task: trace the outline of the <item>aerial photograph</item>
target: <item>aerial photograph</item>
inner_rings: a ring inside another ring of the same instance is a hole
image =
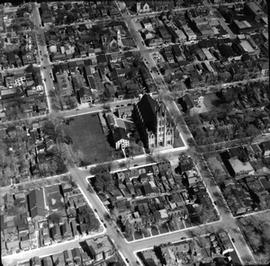
[[[0,243],[1,249],[0,266],[249,266],[270,265],[270,110],[268,18],[270,1],[265,0],[23,0],[0,0]]]

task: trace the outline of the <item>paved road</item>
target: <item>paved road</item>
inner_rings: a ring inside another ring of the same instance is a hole
[[[114,224],[106,221],[106,232],[114,242],[125,258],[128,258],[130,265],[136,265],[136,258],[134,254],[136,251],[152,247],[163,243],[179,241],[183,237],[189,237],[192,235],[199,235],[224,229],[229,232],[230,236],[235,239],[235,246],[236,250],[243,262],[248,261],[254,264],[254,259],[235,221],[230,212],[226,211],[226,208],[217,208],[220,216],[220,221],[208,224],[169,233],[129,243],[118,233]],[[153,72],[152,76],[157,85],[160,89],[160,93],[168,109],[177,125],[178,130],[182,133],[183,138],[186,143],[192,136],[182,117],[181,113],[175,103],[171,98],[166,84],[163,79],[162,75],[158,72]],[[72,167],[74,168],[70,168],[70,173],[83,194],[86,198],[88,203],[92,208],[97,210],[98,216],[105,222],[107,211],[98,197],[95,193],[91,193],[87,190],[88,184],[86,178],[88,175],[88,171]],[[3,258],[3,262],[7,265],[12,262],[19,260],[27,259],[35,255],[40,257],[74,247],[78,244],[78,239],[67,242],[61,243],[47,247],[38,249],[9,256]],[[157,65],[156,64],[148,51],[152,51],[146,47],[141,36],[138,32],[134,22],[129,14],[125,13],[123,17],[133,36],[140,52],[150,70]],[[218,187],[212,184],[210,177],[206,178],[207,174],[205,168],[204,161],[199,159],[191,146],[188,152],[197,160],[197,166],[202,175],[205,184],[208,189],[211,199],[214,201],[218,200],[216,195],[223,197]],[[45,44],[38,47],[42,59],[41,64],[42,67],[46,66],[46,69],[42,68],[42,76],[46,79],[45,86],[49,109],[51,111],[49,96],[49,91],[54,84],[50,78],[50,68],[47,68],[50,64],[47,51]],[[154,161],[156,156],[141,155],[125,161],[131,166],[135,164],[150,163]],[[64,116],[71,116],[99,110],[104,106],[95,106],[95,107],[78,110],[74,110],[63,112]],[[162,154],[166,157],[175,156],[179,153],[171,150],[167,150]],[[38,13],[37,6],[35,6],[36,10],[35,17],[36,25],[40,25],[40,17]],[[116,170],[120,168],[121,160],[114,162],[113,168]],[[37,32],[43,32],[40,27]],[[117,102],[112,105],[120,105]],[[127,104],[126,100],[122,104]],[[126,165],[121,166],[126,168]]]
[[[170,96],[169,90],[162,76],[159,72],[151,72],[151,68],[157,67],[155,62],[149,53],[141,52],[141,55],[145,61],[154,80],[157,84],[164,102],[176,125],[178,132],[181,132],[185,142],[188,143],[188,139],[193,138],[192,134],[184,121],[183,117],[176,104]],[[240,259],[244,264],[249,263],[254,264],[255,262],[254,258],[241,233],[230,211],[227,211],[226,205],[225,208],[219,208],[218,212],[220,216],[220,222],[215,223],[215,225],[210,231],[225,229],[227,230],[231,237],[235,238],[235,247]],[[173,242],[179,240],[178,233],[171,233],[170,235],[157,237],[155,240],[143,240],[140,242],[138,247],[142,248],[147,248],[158,243],[163,243],[166,239],[166,242]],[[132,19],[127,15],[124,16],[127,25],[129,28],[135,40],[135,42],[140,51],[145,51],[145,46],[141,36],[136,29],[136,25]],[[202,177],[207,188],[210,196],[213,202],[218,201],[217,196],[223,198],[222,194],[218,186],[212,185],[209,178],[204,178],[204,174]],[[206,225],[193,229],[193,232],[203,229],[204,230],[210,226]],[[203,166],[201,164],[199,159],[197,167],[198,167],[199,173],[203,170]],[[193,153],[191,157],[195,159]],[[189,152],[193,150],[190,148]],[[143,244],[147,242],[147,245]]]
[[[255,260],[251,251],[243,237],[237,224],[235,219],[232,214],[227,204],[219,187],[214,181],[214,177],[212,173],[205,160],[201,157],[199,158],[195,153],[191,153],[192,157],[196,160],[198,172],[200,173],[208,190],[209,194],[213,202],[218,202],[218,209],[220,217],[220,224],[217,225],[217,227],[224,228],[229,234],[232,239],[233,237],[235,241],[234,245],[239,256],[240,260],[243,264],[247,265],[248,263],[255,264]],[[222,201],[219,200],[222,199]]]
[[[68,176],[69,174],[69,172],[61,174],[52,176],[51,176],[35,179],[31,179],[27,181],[18,183],[19,184],[8,185],[10,186],[4,186],[0,187],[0,194],[5,192],[11,189],[17,190],[16,189],[19,187],[25,186],[29,184],[37,183],[42,182],[48,180],[56,179],[61,177]]]
[[[3,257],[2,258],[2,262],[4,266],[12,266],[17,265],[17,262],[28,261],[33,257],[37,256],[38,257],[43,257],[63,252],[65,250],[72,249],[75,247],[79,247],[79,242],[83,241],[91,237],[103,235],[105,233],[103,232],[90,236],[83,237],[60,243],[58,243],[45,247],[35,249],[23,252],[21,252],[17,254],[10,255]]]
[[[32,14],[32,19],[35,26],[35,33],[38,51],[40,62],[41,78],[42,76],[43,84],[45,89],[45,93],[47,101],[48,107],[49,112],[52,112],[52,108],[50,96],[50,92],[54,87],[53,81],[51,77],[52,72],[50,64],[49,55],[45,41],[44,32],[43,28],[41,26],[41,19],[39,11],[39,4],[35,3],[34,8]],[[43,41],[40,41],[39,38],[43,39]],[[40,36],[38,39],[38,35]]]
[[[107,211],[102,203],[98,197],[96,193],[91,193],[87,190],[88,184],[86,178],[88,175],[88,173],[84,171],[80,171],[79,169],[75,168],[71,168],[70,173],[83,194],[87,198],[89,203],[93,206],[94,209],[96,209],[98,214],[100,218],[104,221],[106,220],[105,217],[107,213]],[[124,257],[128,259],[130,263],[130,265],[136,265],[136,258],[133,253],[133,251],[129,245],[128,246],[126,242],[122,235],[116,231],[116,227],[114,223],[112,223],[106,222],[106,234],[113,240],[115,244],[117,249],[120,250]]]

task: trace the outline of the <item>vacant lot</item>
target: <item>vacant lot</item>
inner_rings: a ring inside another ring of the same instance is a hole
[[[83,165],[98,163],[109,161],[115,159],[115,153],[113,148],[109,144],[106,137],[103,132],[99,119],[98,114],[87,114],[71,118],[69,124],[65,128],[66,134],[71,137],[72,141],[72,146],[74,150],[79,152],[80,156]]]

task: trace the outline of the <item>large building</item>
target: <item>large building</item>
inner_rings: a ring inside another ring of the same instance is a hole
[[[165,106],[163,102],[158,102],[152,98],[149,94],[144,94],[140,101],[135,105],[133,115],[134,121],[136,125],[140,135],[140,137],[146,148],[152,149],[160,147],[164,147],[169,146],[174,144],[174,127]]]
[[[44,217],[46,215],[47,211],[45,205],[44,189],[35,189],[31,191],[30,192],[28,195],[28,205],[31,218],[36,218],[37,220]]]

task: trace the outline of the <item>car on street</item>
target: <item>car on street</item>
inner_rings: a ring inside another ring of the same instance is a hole
[[[125,259],[128,264],[129,264],[129,260],[127,258]]]

